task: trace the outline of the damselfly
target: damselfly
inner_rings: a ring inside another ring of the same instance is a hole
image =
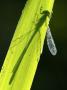
[[[30,45],[33,40],[33,39],[36,35],[38,31],[39,33],[40,29],[40,28],[46,20],[46,17],[50,17],[50,12],[46,10],[46,11],[43,12],[42,14],[43,14],[41,18],[39,19],[37,25],[36,23],[36,27],[34,31],[33,31],[31,36],[30,37],[31,32],[29,32],[29,35],[27,32],[27,36],[25,33],[25,37],[30,36],[29,40],[27,40],[27,44],[26,42],[24,49],[23,47],[23,50],[16,63],[13,69],[11,78],[10,79],[9,84],[11,84],[11,82],[12,82],[19,67],[22,60],[23,59],[26,52]],[[50,51],[52,55],[55,55],[56,53],[56,49],[52,36],[50,32],[50,29],[48,27],[47,34],[47,44]],[[20,38],[19,36],[18,40],[22,37],[24,37],[23,34]],[[13,41],[17,41],[17,39],[15,40]],[[16,42],[12,42],[14,43]],[[24,41],[24,40],[23,39],[23,41]],[[16,45],[17,45],[17,44],[16,43]],[[15,45],[14,44],[14,46],[15,46]]]

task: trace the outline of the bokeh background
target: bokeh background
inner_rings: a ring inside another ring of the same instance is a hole
[[[42,53],[40,62],[39,63],[37,71],[33,82],[31,90],[62,90],[67,89],[67,0],[55,0],[55,4],[54,6],[52,20],[51,18],[50,25],[51,31],[55,41],[58,51],[57,55],[56,56],[52,56],[49,51],[47,47],[46,41],[45,39],[44,46],[43,53]],[[17,24],[21,14],[23,8],[26,2],[26,0],[3,0],[1,1],[0,2],[0,69],[1,69],[3,62],[7,52],[9,46],[15,30]]]

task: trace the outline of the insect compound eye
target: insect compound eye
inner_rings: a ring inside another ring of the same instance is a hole
[[[57,49],[52,36],[51,32],[49,27],[48,26],[47,33],[47,45],[49,49],[49,50],[54,57],[57,53]]]
[[[50,12],[47,10],[45,10],[41,12],[41,14],[45,14],[44,15],[49,17],[50,16]]]

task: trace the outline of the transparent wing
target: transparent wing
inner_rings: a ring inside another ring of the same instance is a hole
[[[51,33],[50,28],[48,26],[47,33],[47,45],[49,49],[49,50],[53,56],[57,54],[57,50],[56,46],[54,42],[54,40]]]

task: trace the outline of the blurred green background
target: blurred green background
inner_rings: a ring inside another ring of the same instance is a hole
[[[38,67],[34,80],[31,90],[62,90],[67,89],[67,21],[66,23],[67,19],[67,0],[55,0],[55,3],[53,11],[53,15],[51,19],[50,24],[51,31],[55,41],[58,51],[57,55],[56,56],[52,56],[49,51],[47,47],[46,41],[45,39],[44,46],[43,53],[42,53],[40,62],[39,63]],[[0,69],[1,69],[3,62],[7,52],[9,46],[15,30],[17,24],[21,14],[23,8],[26,2],[26,0],[3,0],[1,1],[0,2]]]

